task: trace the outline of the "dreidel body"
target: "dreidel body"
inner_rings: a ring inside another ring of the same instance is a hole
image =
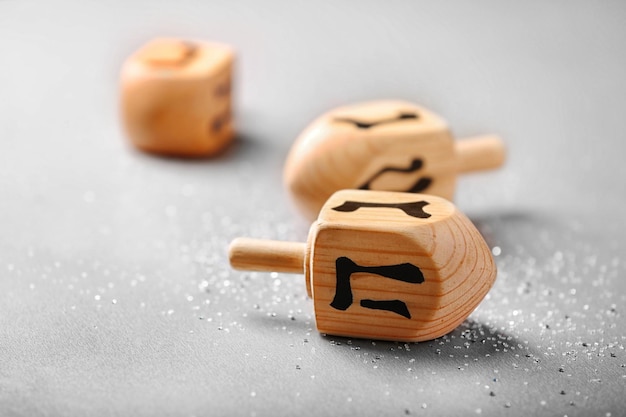
[[[304,273],[308,294],[313,299],[317,328],[322,333],[352,337],[402,341],[422,341],[437,338],[451,331],[466,319],[488,292],[496,279],[496,268],[489,248],[471,221],[446,199],[429,195],[379,191],[343,190],[332,195],[323,207],[317,220],[311,227],[307,243],[278,242],[241,238],[234,240],[230,248],[231,265],[236,269]]]
[[[234,138],[231,89],[234,52],[228,45],[211,42],[200,42],[169,38],[159,38],[150,42],[128,58],[122,68],[120,77],[121,89],[121,114],[128,137],[135,146],[148,152],[183,157],[197,157],[213,155],[224,149]]]
[[[490,135],[466,139],[455,142],[444,120],[426,109],[408,102],[393,100],[381,100],[354,104],[332,110],[313,121],[296,140],[289,153],[284,168],[284,184],[296,204],[308,218],[314,219],[324,203],[333,192],[342,189],[382,190],[432,194],[452,200],[455,188],[457,175],[461,173],[496,168],[504,163],[505,153],[503,142],[498,136]]]

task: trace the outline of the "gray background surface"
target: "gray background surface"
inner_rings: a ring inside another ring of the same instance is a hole
[[[541,2],[374,2],[226,1],[46,2],[0,0],[0,415],[242,415],[515,415],[626,416],[625,289],[626,123],[626,2]],[[502,135],[510,152],[506,166],[498,171],[462,177],[454,201],[474,221],[495,251],[499,274],[494,289],[464,324],[442,339],[415,344],[379,342],[318,335],[302,276],[230,271],[225,248],[236,235],[304,241],[308,228],[281,187],[282,162],[294,138],[316,115],[338,105],[375,98],[400,98],[420,103],[444,117],[457,137],[493,132]],[[232,43],[239,53],[236,86],[238,141],[219,158],[193,161],[159,158],[137,152],[126,143],[118,117],[118,70],[124,58],[146,41],[162,34]]]

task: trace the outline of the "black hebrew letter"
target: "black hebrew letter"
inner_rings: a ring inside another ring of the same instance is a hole
[[[402,112],[397,116],[392,118],[380,120],[375,122],[364,122],[350,118],[342,118],[342,117],[333,119],[336,122],[345,122],[354,124],[357,128],[362,129],[368,129],[377,125],[384,124],[410,119],[418,119],[418,114],[413,112]]]
[[[332,208],[332,210],[344,212],[353,212],[360,208],[384,207],[400,209],[408,215],[413,217],[425,219],[431,217],[431,214],[427,213],[422,208],[430,203],[422,201],[403,203],[377,203],[369,202],[347,201],[342,204],[342,205]]]
[[[399,300],[392,300],[378,301],[369,299],[365,299],[360,301],[360,305],[365,308],[392,311],[409,319],[411,318],[410,313],[405,303]]]
[[[364,184],[359,187],[359,189],[369,190],[372,182],[382,175],[387,172],[397,172],[412,173],[421,169],[423,162],[421,159],[417,158],[413,159],[409,167],[405,168],[393,167],[386,167],[382,169],[374,175]],[[428,177],[421,177],[408,189],[403,192],[419,193],[425,190],[430,186],[432,182],[432,178]]]
[[[424,282],[424,277],[420,269],[415,265],[408,263],[384,266],[376,266],[368,267],[359,265],[347,257],[340,257],[336,259],[336,291],[335,296],[330,305],[335,309],[344,311],[350,307],[353,302],[353,298],[350,281],[352,274],[359,272],[369,273],[409,283],[420,284]],[[376,309],[391,311],[410,319],[411,316],[405,303],[400,300],[372,300],[366,299],[360,301],[360,305],[365,308]]]

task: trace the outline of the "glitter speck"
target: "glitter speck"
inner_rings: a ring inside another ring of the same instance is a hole
[[[501,253],[501,248],[499,246],[495,246],[494,248],[493,246],[492,252],[494,256],[499,256]]]

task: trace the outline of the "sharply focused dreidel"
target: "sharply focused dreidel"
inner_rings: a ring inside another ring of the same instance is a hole
[[[420,341],[434,339],[450,332],[466,319],[488,292],[496,277],[496,268],[489,248],[471,221],[446,199],[429,195],[379,191],[343,190],[332,195],[321,210],[318,220],[311,226],[307,243],[281,242],[242,238],[233,241],[229,251],[231,265],[236,269],[298,273],[304,273],[309,296],[313,299],[317,328],[322,333],[352,337],[405,341]]]
[[[222,150],[235,136],[231,114],[232,110],[231,85],[234,51],[227,45],[205,42],[194,42],[177,39],[164,38],[153,40],[127,59],[121,70],[121,113],[128,137],[133,144],[142,150],[167,155],[193,157],[212,155]]]
[[[284,183],[296,204],[309,219],[314,219],[324,203],[333,192],[342,189],[382,190],[432,194],[452,200],[455,188],[456,177],[459,173],[496,168],[504,162],[505,152],[502,140],[494,135],[471,138],[455,142],[445,122],[435,114],[423,108],[404,101],[382,100],[355,104],[331,110],[314,121],[303,131],[293,145],[287,158],[284,170]]]

